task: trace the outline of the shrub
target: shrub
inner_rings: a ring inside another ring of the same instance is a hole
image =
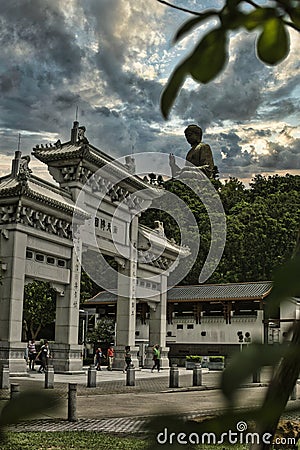
[[[210,357],[209,358],[209,362],[224,362],[224,356],[212,356]]]
[[[189,355],[187,356],[186,357],[186,361],[188,361],[196,363],[201,363],[202,359],[202,356],[194,355]]]

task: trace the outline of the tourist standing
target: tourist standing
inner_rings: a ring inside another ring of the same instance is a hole
[[[101,371],[101,369],[102,371],[101,366],[102,351],[101,347],[98,347],[95,353],[95,362],[96,370]]]
[[[151,371],[152,373],[156,367],[159,373],[160,371],[160,347],[157,343],[153,348],[153,358],[154,364]]]
[[[41,373],[46,371],[47,369],[50,356],[50,351],[49,344],[47,340],[46,341],[45,339],[44,344],[41,348],[37,356],[37,359],[40,359],[41,363],[41,364],[40,368],[38,372]]]
[[[35,371],[34,366],[37,355],[36,347],[34,338],[30,341],[29,342],[27,347],[28,349],[29,367],[29,370]]]
[[[132,361],[131,357],[130,346],[125,346],[125,352],[124,356],[125,362],[125,366],[123,372],[124,374],[128,369]]]
[[[110,346],[108,349],[107,353],[108,365],[107,370],[110,370],[111,372],[113,363],[114,357],[114,351],[113,346]]]

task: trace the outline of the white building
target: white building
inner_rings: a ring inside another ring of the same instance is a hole
[[[174,287],[167,292],[167,304],[166,345],[170,348],[169,357],[173,362],[183,363],[186,355],[199,355],[203,356],[216,355],[228,356],[254,341],[261,343],[265,342],[271,344],[282,341],[287,338],[288,329],[292,322],[300,317],[300,301],[294,298],[282,303],[276,316],[269,318],[265,317],[264,306],[272,287],[272,282],[233,283],[213,285],[183,286]],[[115,319],[117,298],[116,294],[102,291],[84,304],[84,307],[95,320],[105,316]],[[140,358],[142,358],[144,348],[156,344],[149,340],[149,306],[141,300],[137,299],[136,324],[136,343],[140,348]]]

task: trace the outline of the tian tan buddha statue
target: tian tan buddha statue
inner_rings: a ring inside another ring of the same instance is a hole
[[[209,145],[202,142],[202,129],[198,126],[193,124],[188,126],[185,130],[185,136],[187,141],[191,144],[191,148],[188,153],[186,157],[186,166],[193,165],[197,167],[203,171],[207,177],[211,177],[213,172],[214,164],[213,157],[211,149]]]

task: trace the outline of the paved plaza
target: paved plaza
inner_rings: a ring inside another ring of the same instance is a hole
[[[35,418],[11,427],[17,431],[76,431],[97,431],[127,434],[143,432],[145,426],[152,417],[161,414],[179,414],[186,418],[209,415],[221,412],[225,407],[224,399],[218,387],[220,372],[203,372],[203,385],[198,387],[192,387],[192,372],[180,367],[179,372],[179,388],[169,388],[169,371],[165,370],[158,373],[152,373],[147,368],[136,372],[136,386],[126,386],[126,375],[119,371],[109,372],[105,369],[97,373],[97,388],[87,388],[87,370],[78,375],[65,375],[55,374],[55,380],[54,391],[61,397],[61,404],[59,408],[39,415]],[[238,405],[240,409],[257,406],[263,398],[267,386],[268,374],[263,372],[261,384],[246,383],[240,391]],[[31,371],[28,377],[11,377],[10,382],[20,384],[20,391],[31,389],[44,390],[44,375]],[[77,383],[77,411],[78,419],[75,423],[67,421],[67,411],[68,383]],[[7,389],[0,391],[3,405],[10,393]],[[299,399],[289,403],[294,405],[300,403]]]

